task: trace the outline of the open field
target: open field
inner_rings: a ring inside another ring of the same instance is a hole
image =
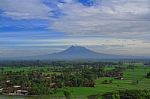
[[[129,69],[124,72],[124,80],[117,80],[113,78],[109,77],[105,77],[97,79],[96,82],[96,86],[94,88],[86,87],[75,87],[67,88],[72,94],[72,96],[86,96],[96,94],[103,94],[107,92],[111,92],[116,90],[133,89],[139,89],[143,90],[144,89],[149,89],[150,91],[150,79],[145,78],[146,74],[150,71],[150,68],[148,67],[139,67],[133,70]],[[113,80],[112,84],[102,84],[103,81],[107,79],[107,80],[109,79],[113,79]],[[56,94],[56,95],[60,96],[64,94],[60,92]],[[139,81],[138,84],[134,84],[134,81],[137,80]]]
[[[46,98],[44,99],[49,99],[49,97],[64,97],[64,90],[65,90],[71,94],[71,97],[78,98],[76,97],[83,99],[88,97],[86,96],[93,95],[100,95],[104,94],[108,92],[113,92],[113,91],[130,89],[141,90],[150,90],[150,85],[149,87],[150,81],[150,79],[146,78],[147,73],[150,72],[150,67],[146,66],[142,65],[144,64],[139,63],[133,64],[136,66],[133,68],[128,68],[129,64],[125,63],[127,64],[123,64],[122,67],[126,67],[126,68],[123,72],[123,80],[116,79],[113,77],[100,77],[95,80],[95,86],[93,87],[82,87],[84,86],[76,87],[69,87],[65,86],[61,88],[57,88],[57,91],[51,95],[41,96],[44,97]],[[4,74],[1,72],[7,72],[9,73],[10,71],[15,73],[16,72],[25,72],[21,74],[23,75],[29,73],[27,72],[37,71],[41,72],[45,75],[53,75],[53,74],[57,75],[61,75],[62,71],[61,70],[66,69],[66,71],[68,67],[66,68],[65,69],[62,67],[57,66],[54,66],[50,67],[16,67],[18,68],[12,67],[2,67],[0,70],[1,73]],[[113,66],[106,66],[105,68],[104,66],[104,71],[111,71],[116,68]],[[106,80],[112,80],[112,82],[108,84],[106,84],[102,83]],[[75,72],[74,70],[70,69],[72,73],[70,74],[74,74]],[[80,73],[80,70],[76,69],[78,70],[75,71]],[[88,67],[86,67],[86,69],[91,68],[90,66]],[[83,68],[82,68],[83,70],[85,69]],[[36,98],[34,97],[35,98],[31,98],[32,99]],[[30,98],[26,98],[29,99],[31,99]],[[1,75],[0,78],[2,77]],[[80,66],[79,68],[81,68]],[[24,99],[26,99],[25,97]]]

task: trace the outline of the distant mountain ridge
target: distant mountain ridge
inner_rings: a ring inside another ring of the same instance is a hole
[[[60,59],[58,58],[62,59],[60,58],[65,59],[100,59],[109,58],[109,57],[113,58],[113,55],[106,54],[100,53],[95,52],[88,49],[84,47],[80,46],[71,46],[71,47],[61,52],[52,54],[51,53],[52,57],[53,58]]]
[[[118,59],[122,58],[120,59],[126,58],[130,58],[127,56],[116,55],[106,54],[100,53],[92,51],[84,47],[80,46],[72,46],[67,49],[61,52],[49,54],[48,55],[44,55],[36,56],[28,58],[29,59],[35,59],[50,60],[76,60],[85,59],[83,60],[90,59]]]
[[[95,52],[84,47],[80,46],[72,46],[67,49],[63,51],[56,53],[49,54],[45,55],[32,56],[26,57],[13,58],[13,59],[22,60],[103,60],[107,59],[105,60],[110,59],[143,59],[143,57],[131,56],[115,55],[111,54],[107,54]]]

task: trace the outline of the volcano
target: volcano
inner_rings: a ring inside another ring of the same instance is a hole
[[[85,59],[83,60],[90,59],[118,59],[129,58],[126,56],[117,55],[107,54],[95,52],[84,47],[80,46],[72,46],[67,49],[61,52],[51,54],[38,56],[34,57],[36,59],[44,59],[48,60],[46,59],[53,60],[76,60]]]
[[[85,47],[79,46],[72,46],[68,48],[67,49],[57,53],[48,54],[46,55],[30,56],[25,57],[13,58],[14,59],[11,58],[10,60],[15,60],[13,59],[17,60],[57,60],[55,61],[60,60],[109,60],[107,59],[112,60],[127,59],[148,59],[143,57],[137,56],[129,56],[117,55],[109,54],[99,53],[91,50]]]

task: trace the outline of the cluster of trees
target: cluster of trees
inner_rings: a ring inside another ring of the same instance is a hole
[[[83,67],[76,67],[72,69],[72,68],[65,69],[63,72],[63,75],[61,76],[65,77],[61,80],[65,80],[64,82],[66,86],[78,87],[82,86],[87,87],[94,87],[95,83],[95,81],[97,78],[104,77],[118,77],[123,76],[123,74],[124,68],[116,67],[115,69],[109,70],[105,70],[104,67],[98,66],[85,66]],[[112,83],[112,80],[110,80],[109,83]]]
[[[121,90],[119,91],[110,92],[100,95],[102,94],[97,94],[88,96],[88,99],[150,99],[150,90]]]
[[[109,79],[111,80],[105,80],[101,83],[104,84],[111,84],[113,81],[113,79]]]
[[[30,65],[31,70],[25,70],[15,71],[15,69],[5,71],[5,68],[1,67],[0,70],[0,87],[6,89],[9,87],[17,85],[21,86],[21,89],[30,91],[29,92],[29,94],[33,95],[48,94],[52,94],[56,92],[58,88],[67,87],[95,87],[95,80],[100,77],[111,77],[122,76],[124,68],[118,67],[115,68],[111,70],[105,70],[105,67],[103,66],[121,65],[123,63],[119,62],[120,63],[114,62],[64,62],[66,61],[61,62],[57,62],[37,61],[27,61],[29,62],[23,61],[17,62],[11,62],[11,61],[7,63],[4,62],[2,66],[7,64],[7,66],[12,66],[11,69],[14,66],[17,66],[17,68],[22,68],[21,65],[26,66]],[[112,80],[108,81],[103,82],[105,83],[112,83]],[[41,66],[43,64],[48,67],[39,67],[37,66]],[[9,80],[11,82],[7,83],[5,82]],[[47,66],[52,65],[49,67]]]
[[[50,80],[45,78],[42,74],[42,73],[34,71],[30,72],[21,71],[17,72],[10,71],[8,72],[3,72],[5,73],[1,74],[0,85],[3,89],[6,89],[6,92],[9,92],[9,90],[13,90],[13,86],[21,86],[20,90],[21,89],[23,90],[27,90],[30,92],[28,93],[32,95],[43,94],[50,94],[54,92],[49,86],[50,82],[51,82]],[[7,82],[8,81],[10,82]]]
[[[146,76],[148,78],[150,78],[150,72],[148,72]]]
[[[104,66],[109,65],[107,66],[118,65],[119,63],[123,63],[121,62],[96,62],[90,61],[92,62],[88,61],[51,61],[47,60],[49,61],[43,60],[35,60],[31,61],[33,60],[29,61],[30,60],[26,61],[22,60],[23,61],[3,61],[5,60],[1,61],[0,59],[0,67],[7,67],[11,66],[16,67],[39,67],[43,66],[41,67],[46,66],[64,66],[62,67],[71,66],[80,66],[84,65],[85,67],[85,65],[96,66]]]
[[[149,60],[145,62],[144,63],[145,66],[150,66],[150,61]]]
[[[89,67],[85,66],[86,67],[68,67],[58,70],[60,69],[54,70],[54,71],[56,74],[50,75],[48,75],[52,77],[51,78],[52,83],[54,83],[59,87],[67,86],[72,87],[78,87],[82,86],[87,87],[94,87],[95,83],[95,79],[99,77],[104,75],[104,69],[100,68],[98,69],[93,67]],[[58,74],[56,73],[60,73],[61,74]],[[47,74],[46,76],[48,76]]]
[[[150,99],[150,90],[120,90],[122,91],[118,91],[104,94],[100,97],[103,99]]]

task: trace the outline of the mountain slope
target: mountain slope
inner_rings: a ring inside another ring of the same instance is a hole
[[[108,54],[98,53],[90,50],[84,47],[78,46],[72,46],[67,49],[61,52],[51,54],[47,55],[38,56],[37,58],[41,59],[45,59],[58,60],[68,60],[83,59],[116,59],[123,58],[127,58],[127,56],[114,55]]]
[[[119,55],[114,55],[110,54],[98,53],[90,50],[84,47],[80,46],[72,46],[67,49],[61,52],[51,54],[45,55],[34,56],[26,57],[13,58],[14,61],[14,59],[17,60],[89,60],[87,59],[92,60],[100,60],[107,59],[105,60],[110,59],[146,59],[148,58],[140,57],[127,56]]]

